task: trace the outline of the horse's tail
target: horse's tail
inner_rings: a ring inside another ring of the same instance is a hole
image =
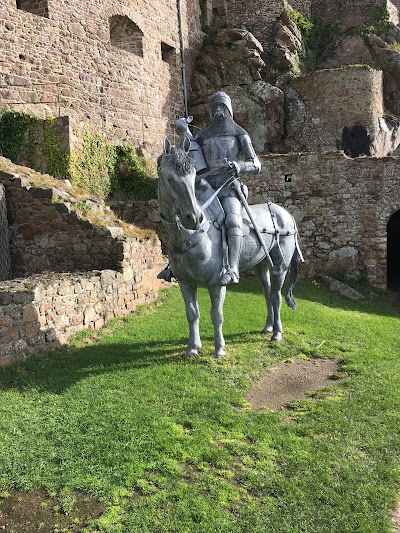
[[[289,307],[295,310],[296,308],[296,302],[293,296],[292,292],[297,279],[299,265],[302,259],[301,254],[299,248],[299,243],[297,243],[291,260],[289,277],[286,288],[285,297],[286,302]]]

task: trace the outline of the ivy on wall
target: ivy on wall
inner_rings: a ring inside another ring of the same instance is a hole
[[[27,113],[8,111],[0,108],[0,154],[14,162],[17,162],[22,152],[23,152],[29,162],[33,164],[36,153],[36,149],[34,139],[35,137],[34,130],[39,120]]]
[[[71,182],[74,186],[83,187],[91,193],[103,199],[116,194],[125,197],[147,200],[157,196],[157,184],[156,173],[147,160],[138,155],[134,147],[126,141],[120,145],[110,145],[98,131],[91,132],[89,128],[84,128],[81,133],[82,145],[71,157],[69,170]]]
[[[93,195],[104,199],[110,195],[115,186],[115,150],[109,145],[101,134],[97,132],[91,133],[88,128],[84,128],[80,134],[82,141],[81,147],[74,151],[70,158],[69,177],[73,186],[84,188]]]
[[[42,120],[26,113],[0,109],[0,154],[18,165],[22,162],[35,170],[49,174],[58,179],[69,179],[74,186],[84,188],[91,194],[102,199],[116,194],[142,200],[146,200],[156,197],[157,191],[156,173],[147,160],[138,155],[132,144],[126,142],[118,146],[109,144],[102,134],[87,127],[78,132],[78,136],[81,140],[81,145],[70,155],[65,154],[62,148],[62,137],[57,131],[55,119],[51,117],[44,120],[41,145],[38,149],[38,134]]]
[[[68,171],[68,156],[64,154],[61,148],[61,144],[62,140],[56,130],[54,118],[41,119],[24,112],[17,112],[0,109],[0,154],[5,157],[16,163],[22,163],[36,170],[48,173],[57,178],[63,178]],[[41,127],[43,131],[43,140],[39,150],[38,143],[38,137]]]
[[[70,159],[68,155],[64,153],[61,147],[62,140],[56,130],[55,123],[55,119],[52,117],[48,117],[45,121],[44,127],[43,144],[44,154],[46,158],[46,172],[56,178],[65,179],[69,172],[69,161]]]

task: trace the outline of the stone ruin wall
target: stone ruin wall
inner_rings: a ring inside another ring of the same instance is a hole
[[[105,133],[110,140],[130,139],[138,146],[144,147],[150,155],[158,155],[164,134],[175,117],[183,114],[183,103],[179,53],[178,21],[176,3],[162,0],[156,3],[110,0],[90,0],[83,3],[78,0],[71,0],[67,3],[48,0],[48,16],[40,16],[24,10],[33,8],[21,3],[22,9],[17,9],[15,0],[2,0],[0,7],[0,107],[26,111],[39,116],[70,116],[75,127],[84,122],[89,122]],[[198,3],[182,0],[182,22],[186,61],[187,79],[190,79],[194,58],[201,43]],[[110,17],[113,21],[113,46],[110,41]],[[133,40],[138,47],[132,48]]]
[[[6,196],[5,187],[0,183],[0,281],[8,279],[11,277],[11,262],[9,242],[9,233],[7,213]]]
[[[281,14],[283,10],[290,8],[300,12],[305,16],[309,17],[311,13],[311,0],[292,0],[288,2],[287,0],[271,0],[267,1],[259,0],[254,0],[251,2],[244,2],[240,0],[213,0],[213,11],[214,15],[221,19],[225,19],[230,24],[234,27],[240,28],[244,26],[259,40],[263,47],[264,51],[268,51],[270,46],[271,30],[276,20]]]
[[[386,288],[387,278],[387,225],[390,218],[400,207],[400,193],[398,178],[400,174],[400,159],[396,157],[351,159],[340,153],[299,153],[284,155],[262,156],[262,174],[249,176],[246,180],[250,193],[249,203],[261,203],[269,200],[284,206],[296,219],[301,237],[303,254],[306,262],[301,266],[302,276],[312,276],[316,274],[345,272],[356,276],[366,270],[369,281],[375,286]]]
[[[371,10],[376,10],[376,8],[388,8],[391,17],[391,21],[395,24],[399,23],[399,0],[346,0],[343,6],[341,2],[332,2],[332,0],[312,0],[311,14],[314,18],[334,22],[340,22],[342,31],[345,31],[351,27],[371,23]]]
[[[39,275],[24,279],[0,282],[0,367],[9,365],[28,356],[34,355],[65,344],[70,337],[84,328],[98,330],[111,319],[129,314],[140,305],[153,301],[157,295],[160,287],[160,282],[155,277],[160,268],[154,265],[154,249],[141,243],[139,255],[136,259],[132,273],[109,270],[93,271],[78,274],[68,273],[53,275]],[[153,265],[152,269],[143,263],[147,261]]]
[[[71,208],[68,202],[61,201],[55,190],[49,187],[40,187],[28,186],[26,179],[0,171],[0,181],[5,187],[6,191],[12,274],[14,278],[27,276],[45,271],[62,272],[97,269],[120,269],[124,254],[123,241],[114,238],[110,228],[96,226],[88,220],[80,217],[78,213]]]
[[[294,79],[291,83],[291,88],[295,90],[303,106],[300,113],[298,104],[292,108],[289,100],[287,129],[288,137],[286,142],[287,148],[296,151],[333,151],[341,149],[343,127],[364,126],[368,129],[372,141],[376,140],[380,134],[379,119],[384,116],[383,99],[382,71],[374,70],[366,66],[355,67],[351,66],[342,69],[322,70],[303,77]]]
[[[157,295],[162,283],[155,278],[164,264],[159,241],[154,233],[153,238],[127,235],[119,225],[99,227],[72,209],[70,201],[61,197],[64,191],[44,186],[30,186],[25,178],[14,173],[0,172],[0,186],[6,193],[10,240],[9,244],[11,254],[14,280],[0,281],[0,366],[5,366],[19,359],[62,345],[71,336],[83,328],[100,329],[109,319],[131,313],[138,305],[152,301]]]

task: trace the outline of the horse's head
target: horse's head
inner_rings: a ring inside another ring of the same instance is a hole
[[[188,154],[190,146],[190,141],[187,137],[183,142],[183,147],[172,147],[165,137],[163,154],[158,159],[159,191],[159,199],[161,214],[164,219],[168,222],[175,222],[177,216],[181,224],[184,228],[194,230],[199,228],[203,219],[203,215],[198,206],[195,195],[195,184],[196,170],[192,160]]]

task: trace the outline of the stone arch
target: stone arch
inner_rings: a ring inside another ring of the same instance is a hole
[[[140,57],[143,57],[143,33],[140,29],[131,19],[124,15],[113,15],[109,18],[110,42],[113,47],[130,52]]]
[[[48,4],[48,0],[16,0],[16,8],[40,16],[48,18],[49,17]]]
[[[387,227],[387,288],[399,290],[400,288],[400,209],[390,217]]]

